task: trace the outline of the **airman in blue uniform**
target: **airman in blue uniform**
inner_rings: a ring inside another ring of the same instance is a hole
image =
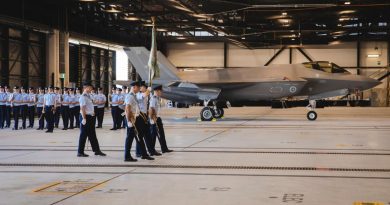
[[[35,92],[33,87],[30,87],[29,90],[28,99],[28,103],[27,114],[29,121],[29,128],[33,128],[34,127],[35,109],[36,104],[37,100]]]
[[[54,90],[56,101],[56,109],[54,113],[54,122],[55,128],[58,128],[59,124],[61,111],[62,97],[60,90],[60,88],[59,87],[55,87]]]
[[[5,92],[7,96],[6,106],[5,121],[5,128],[10,128],[11,122],[11,114],[12,110],[11,103],[12,92],[11,94],[9,86],[4,86],[5,88]]]
[[[49,92],[44,95],[44,108],[43,113],[45,113],[45,116],[47,124],[47,129],[46,133],[52,133],[54,128],[54,115],[56,111],[57,103],[56,95],[53,90],[53,86],[49,86],[48,91]]]
[[[6,107],[7,97],[7,93],[5,92],[5,88],[2,86],[0,86],[0,129],[2,129],[4,128],[4,124],[6,117]]]
[[[85,83],[83,93],[80,98],[79,103],[80,101],[80,119],[81,123],[79,141],[78,151],[77,156],[80,157],[86,157],[90,156],[84,153],[84,152],[86,140],[88,138],[91,144],[93,152],[97,155],[102,156],[107,156],[100,149],[98,141],[96,135],[95,126],[94,121],[95,123],[95,119],[94,108],[91,96],[92,85],[88,83]]]
[[[16,86],[14,87],[14,91],[12,94],[10,98],[12,110],[14,121],[14,126],[13,130],[18,130],[19,120],[21,110],[20,108],[23,102],[22,93],[21,95],[20,90],[18,86]]]
[[[28,110],[29,96],[27,92],[26,94],[26,89],[25,87],[21,87],[22,102],[20,106],[20,112],[22,120],[22,129],[26,129],[26,122]]]
[[[104,117],[104,110],[107,99],[103,92],[103,89],[99,87],[98,89],[98,93],[95,97],[95,102],[97,106],[96,112],[97,120],[97,127],[95,128],[102,128],[102,125]]]
[[[39,92],[36,97],[36,105],[37,109],[38,121],[39,126],[38,126],[37,130],[43,130],[44,128],[44,120],[45,118],[43,113],[44,105],[44,88],[40,87],[38,92]]]

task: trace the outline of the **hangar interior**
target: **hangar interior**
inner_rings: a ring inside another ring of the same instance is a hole
[[[80,87],[86,81],[97,87],[102,87],[106,96],[113,86],[124,86],[135,80],[145,80],[137,70],[139,63],[131,61],[124,49],[141,47],[150,50],[152,43],[152,17],[156,17],[157,49],[181,73],[216,70],[237,70],[247,68],[263,68],[310,62],[334,63],[354,75],[367,77],[380,81],[379,86],[326,100],[361,100],[369,103],[361,107],[333,107],[318,110],[319,118],[316,122],[306,121],[305,108],[275,109],[264,107],[229,107],[225,112],[225,117],[211,122],[199,121],[199,105],[188,108],[164,108],[162,114],[166,129],[167,140],[174,152],[166,154],[152,162],[146,161],[130,164],[122,161],[125,130],[114,132],[109,130],[112,120],[107,105],[103,127],[97,134],[102,148],[108,155],[105,159],[94,156],[85,159],[75,158],[79,130],[55,130],[55,135],[43,135],[35,130],[0,130],[0,192],[1,204],[138,204],[332,204],[356,204],[379,205],[390,204],[390,142],[389,138],[390,99],[390,2],[385,0],[151,0],[15,0],[3,2],[0,8],[0,85],[36,87],[51,85],[61,87]]]

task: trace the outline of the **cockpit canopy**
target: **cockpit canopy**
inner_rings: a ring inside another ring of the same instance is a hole
[[[306,62],[302,63],[306,68],[318,70],[329,73],[343,73],[348,74],[350,73],[346,70],[337,65],[337,64],[326,61],[315,61],[313,62]]]

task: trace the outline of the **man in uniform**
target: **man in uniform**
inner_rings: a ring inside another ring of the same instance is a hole
[[[15,86],[14,89],[14,91],[11,96],[10,99],[12,110],[14,121],[14,126],[13,130],[18,130],[18,125],[20,113],[20,109],[21,105],[23,102],[22,96],[19,91],[19,87],[17,86]]]
[[[125,99],[122,93],[122,88],[117,88],[116,91],[117,96],[118,94],[118,99],[117,104],[118,102],[118,107],[116,111],[116,127],[117,129],[121,129],[124,116],[123,115],[124,111],[125,113],[125,107],[124,103]]]
[[[74,115],[76,103],[75,102],[75,98],[76,98],[74,93],[74,89],[73,88],[69,88],[68,105],[69,103],[69,129],[74,129]]]
[[[69,106],[70,104],[70,96],[68,92],[69,89],[65,87],[63,95],[62,94],[61,114],[63,121],[63,129],[61,130],[67,130],[69,126],[69,122],[70,110]],[[73,126],[72,124],[71,126]]]
[[[61,92],[59,87],[55,87],[54,90],[54,91],[56,98],[56,109],[54,115],[54,122],[55,128],[58,128],[59,124],[61,111],[62,97]]]
[[[153,147],[155,146],[156,138],[157,137],[159,141],[162,153],[168,153],[173,151],[168,148],[166,143],[165,134],[162,121],[160,117],[160,107],[161,107],[160,103],[160,99],[162,92],[162,85],[158,85],[154,87],[154,94],[151,100],[150,105],[149,113],[150,117],[151,128]]]
[[[119,96],[118,95],[114,89],[116,87],[113,87],[113,90],[111,96],[111,113],[113,120],[113,128],[109,129],[112,130],[117,130],[117,116],[118,104],[118,100]]]
[[[36,102],[37,112],[39,123],[38,121],[39,126],[38,126],[37,130],[43,130],[44,128],[44,117],[43,113],[44,105],[44,88],[42,87],[40,87],[38,93],[36,97]]]
[[[138,144],[139,144],[142,156],[142,159],[153,160],[155,159],[149,156],[148,155],[145,146],[144,141],[140,132],[139,127],[138,125],[143,123],[139,120],[143,120],[139,115],[139,107],[136,98],[136,94],[139,90],[139,82],[133,82],[132,84],[131,82],[132,90],[125,98],[126,109],[127,132],[126,133],[127,135],[125,143],[125,157],[124,161],[136,161],[138,160],[132,158],[130,154],[130,150],[132,145],[133,139],[136,138],[137,145]]]
[[[4,86],[5,88],[5,92],[7,96],[7,100],[5,105],[6,105],[5,122],[5,128],[10,128],[11,122],[11,114],[12,110],[10,98],[11,98],[12,94],[10,91],[9,86]]]
[[[95,126],[94,121],[95,123],[95,117],[92,99],[91,96],[92,85],[88,83],[85,83],[84,86],[83,93],[79,100],[80,104],[80,118],[81,124],[79,142],[78,148],[78,152],[77,156],[80,157],[86,157],[90,156],[84,153],[84,151],[87,137],[90,141],[92,148],[93,152],[97,155],[102,156],[107,156],[100,149],[98,141],[96,135]]]
[[[75,104],[74,111],[74,116],[76,124],[76,128],[80,128],[80,122],[79,118],[80,110],[80,105],[79,100],[81,96],[81,88],[77,87],[76,90],[76,92],[74,100]]]
[[[150,97],[150,92],[147,88],[145,81],[141,81],[140,84],[140,90],[141,91],[136,94],[136,98],[139,106],[140,111],[140,115],[144,120],[142,126],[138,129],[142,129],[142,133],[145,135],[143,136],[147,149],[151,156],[161,156],[161,153],[157,152],[152,144],[152,139],[150,131],[150,126],[147,113],[148,105]],[[141,155],[140,150],[140,148],[137,144],[136,151],[137,156]]]
[[[47,125],[47,129],[46,133],[52,133],[54,128],[54,115],[56,111],[57,104],[56,103],[58,102],[57,98],[57,94],[54,93],[53,88],[52,86],[49,86],[48,91],[49,92],[44,95],[44,108],[43,112],[45,115]]]
[[[27,115],[29,120],[29,128],[33,128],[34,126],[35,108],[36,103],[37,101],[33,86],[29,88],[29,93],[28,95],[29,99],[27,111]]]
[[[6,116],[6,107],[7,97],[7,93],[5,93],[5,91],[4,87],[0,85],[0,129],[2,129],[4,128],[4,124]]]
[[[26,129],[26,123],[27,115],[28,111],[29,97],[28,93],[26,93],[26,87],[21,87],[22,102],[20,106],[20,110],[22,121],[22,129]]]
[[[105,104],[107,99],[103,92],[103,89],[99,87],[98,89],[98,93],[95,97],[95,102],[97,105],[96,113],[97,117],[97,127],[95,128],[102,128],[102,125],[104,116],[104,112]]]

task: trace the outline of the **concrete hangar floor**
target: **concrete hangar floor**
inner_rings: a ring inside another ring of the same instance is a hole
[[[197,122],[198,108],[164,110],[165,122],[168,143],[175,152],[163,155],[154,161],[141,161],[134,163],[123,162],[123,147],[125,130],[110,131],[111,120],[107,112],[103,129],[98,131],[98,136],[102,149],[109,156],[103,157],[76,158],[78,130],[63,131],[57,128],[52,135],[31,129],[14,132],[8,129],[0,131],[0,204],[27,204],[31,205],[56,204],[72,205],[77,204],[111,205],[124,204],[160,205],[167,204],[268,204],[338,204],[342,205],[351,204],[390,204],[390,108],[334,108],[318,109],[319,118],[315,121],[307,121],[305,108],[295,108],[285,110],[254,107],[250,108],[231,108],[226,110],[226,118],[213,122]]]

